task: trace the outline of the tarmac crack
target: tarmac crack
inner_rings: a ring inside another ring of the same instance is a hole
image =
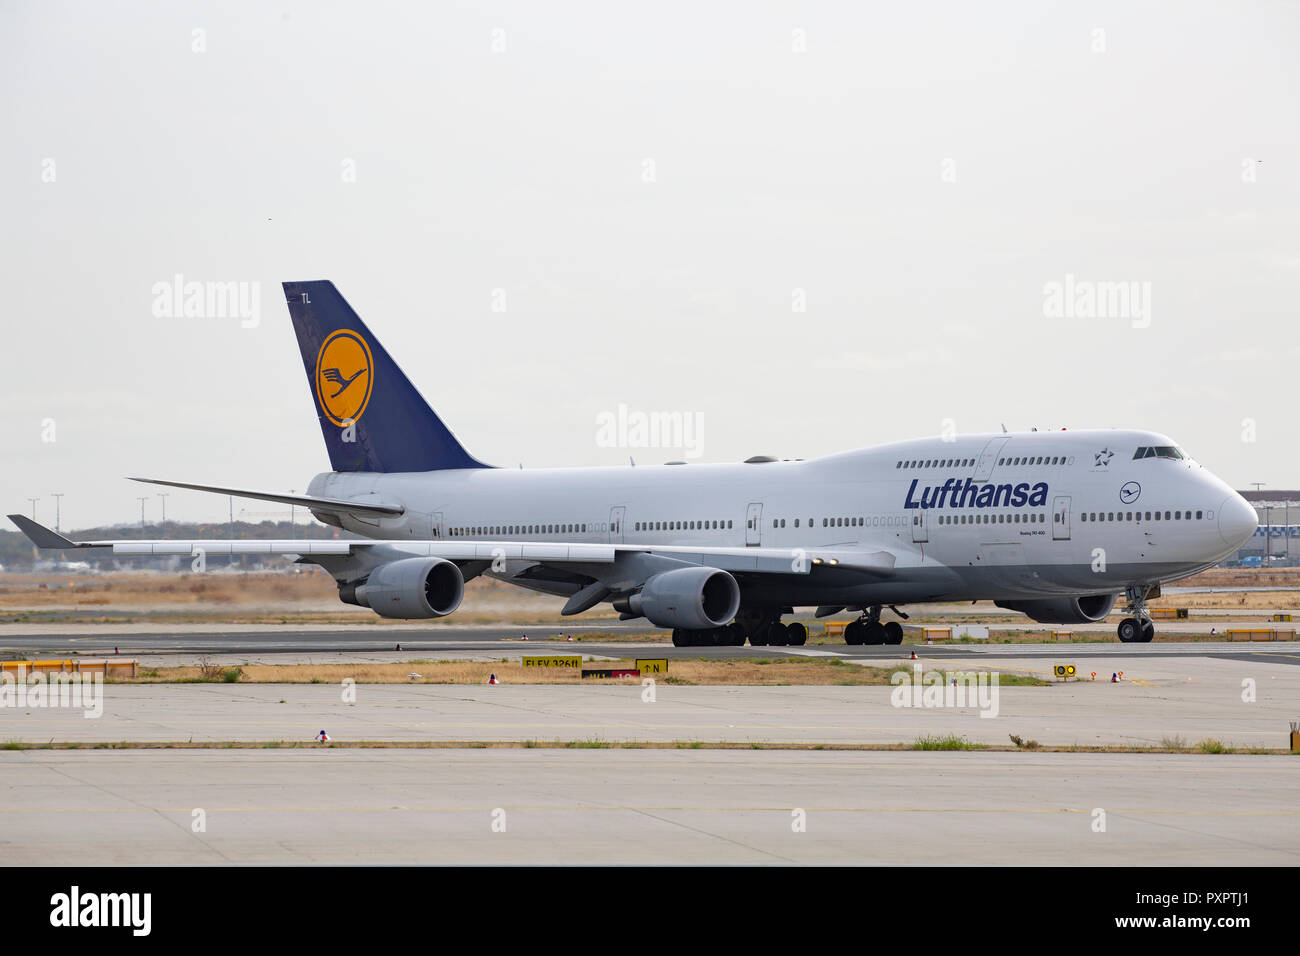
[[[794,863],[799,862],[793,858],[785,857],[722,835],[691,826],[683,822],[666,818],[644,809],[638,808],[627,808],[632,812],[655,820],[676,828],[683,829],[697,834],[724,842],[745,850],[763,855],[784,863]]]

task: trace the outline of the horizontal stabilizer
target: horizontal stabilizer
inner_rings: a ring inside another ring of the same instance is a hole
[[[62,535],[49,529],[35,521],[20,514],[10,514],[9,518],[38,548],[47,549],[67,549],[76,548],[81,546]]]

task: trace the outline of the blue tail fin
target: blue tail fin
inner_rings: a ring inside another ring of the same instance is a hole
[[[286,298],[333,470],[351,472],[408,472],[489,467],[469,455],[414,387],[330,281],[283,282]]]

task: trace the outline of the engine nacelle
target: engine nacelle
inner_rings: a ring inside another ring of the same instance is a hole
[[[715,568],[689,567],[659,573],[649,578],[640,592],[628,598],[627,605],[634,613],[642,615],[660,628],[708,629],[721,626],[731,621],[739,610],[740,592],[737,582],[729,573]]]
[[[346,603],[353,603],[370,608],[384,618],[417,619],[441,617],[451,614],[460,606],[464,591],[464,578],[457,565],[445,559],[416,557],[391,562],[375,568],[362,585],[340,587],[340,598]]]
[[[994,602],[998,607],[1023,613],[1036,622],[1056,624],[1075,623],[1089,623],[1102,620],[1109,614],[1116,600],[1115,593],[1071,598],[1061,598]]]

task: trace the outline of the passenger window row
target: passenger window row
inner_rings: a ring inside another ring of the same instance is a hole
[[[895,516],[876,516],[822,517],[821,522],[821,527],[840,527],[893,526],[904,523]],[[771,528],[785,528],[787,519],[783,518],[773,518]],[[809,518],[806,524],[808,528],[816,527],[816,518]],[[801,527],[801,520],[796,518],[793,522],[793,527],[797,528]]]
[[[1045,515],[1040,513],[1024,513],[1015,512],[1011,513],[958,515],[939,515],[939,524],[951,525],[1009,523],[1045,523]],[[919,516],[913,522],[919,524]]]
[[[1162,511],[1147,512],[1104,512],[1096,513],[1090,512],[1080,513],[1080,521],[1087,522],[1141,521],[1162,520]],[[1196,511],[1193,519],[1191,510],[1177,510],[1172,512],[1168,511],[1163,511],[1163,520],[1207,520],[1203,516],[1207,513],[1200,510]]]
[[[955,459],[937,459],[901,460],[896,462],[896,469],[917,469],[932,468],[971,467],[976,463],[974,458],[957,458]],[[1067,464],[1067,456],[1019,456],[1017,457],[1006,457],[998,459],[998,466],[1008,467],[1039,465],[1057,466]]]
[[[906,468],[910,469],[940,467],[972,467],[976,461],[972,458],[958,458],[956,459],[940,459],[904,460],[896,462],[896,469]]]
[[[677,520],[673,521],[634,522],[634,531],[706,530],[724,530],[733,528],[733,521],[713,520]]]
[[[449,536],[456,537],[506,536],[541,534],[554,534],[587,533],[588,524],[584,523],[555,524],[457,527],[450,529]],[[598,526],[593,525],[593,530],[600,531],[606,526],[602,524]]]
[[[1053,466],[1067,463],[1065,456],[1027,456],[1023,457],[1015,457],[999,458],[998,466],[1005,466],[1014,467],[1019,466],[1048,465]]]

